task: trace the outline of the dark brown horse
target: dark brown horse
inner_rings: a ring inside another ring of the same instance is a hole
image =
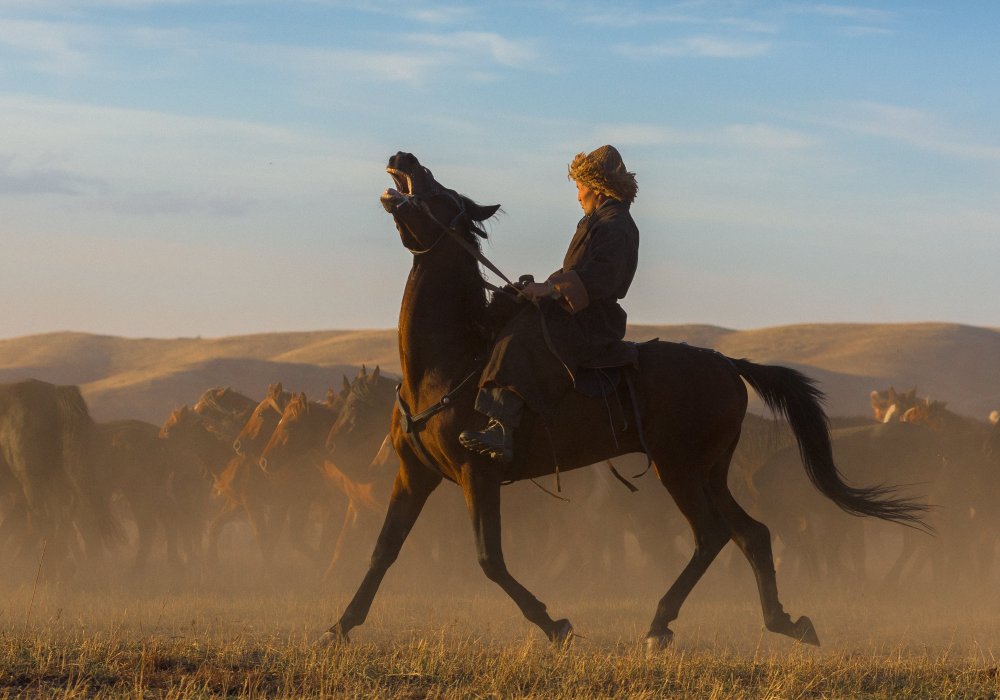
[[[178,551],[178,529],[182,521],[172,489],[174,462],[164,440],[159,437],[160,427],[140,420],[120,420],[97,424],[100,445],[99,458],[111,472],[114,489],[122,495],[127,503],[136,527],[136,552],[132,570],[134,574],[141,574],[144,570],[158,531],[162,529],[166,545],[167,562],[173,568],[179,568],[181,561]]]
[[[241,431],[257,404],[254,400],[228,387],[215,387],[205,391],[192,408],[194,412],[203,417],[209,430],[215,433],[222,439],[228,440]]]
[[[345,639],[350,630],[364,622],[383,577],[396,558],[430,493],[446,478],[462,487],[472,521],[479,562],[486,576],[498,584],[551,641],[563,642],[573,635],[568,619],[552,620],[545,605],[515,579],[507,569],[501,545],[500,484],[551,473],[556,469],[571,470],[644,448],[635,429],[614,435],[609,427],[605,402],[570,392],[544,419],[549,428],[526,435],[520,457],[508,468],[461,448],[457,437],[463,429],[482,429],[487,419],[473,410],[475,381],[461,382],[475,373],[488,346],[487,294],[477,260],[481,223],[495,214],[499,206],[482,206],[440,185],[412,154],[397,153],[386,168],[396,185],[382,196],[383,206],[392,213],[404,247],[414,255],[399,316],[399,342],[402,371],[400,399],[415,415],[449,398],[442,410],[413,425],[398,408],[392,415],[391,439],[401,461],[386,515],[366,576],[338,622],[323,636],[326,642]],[[849,512],[919,525],[921,506],[894,497],[883,488],[854,488],[844,483],[833,462],[821,394],[809,379],[787,367],[763,366],[682,344],[656,342],[640,346],[637,387],[646,443],[659,477],[694,530],[696,548],[688,564],[658,604],[646,640],[651,651],[665,646],[673,636],[667,625],[678,616],[681,605],[723,546],[732,538],[755,570],[766,628],[812,644],[819,642],[811,621],[804,616],[793,621],[779,601],[768,529],[745,512],[728,490],[727,474],[748,402],[744,378],[771,408],[788,418],[798,441],[807,473],[822,493]]]
[[[0,479],[13,504],[4,519],[4,530],[15,528],[21,519],[26,526],[20,529],[24,536],[37,540],[46,571],[58,577],[68,577],[73,567],[70,558],[76,553],[77,533],[85,540],[88,555],[98,554],[104,547],[119,544],[125,537],[110,505],[112,487],[110,470],[97,458],[98,438],[96,428],[78,388],[30,379],[10,384],[0,384]]]

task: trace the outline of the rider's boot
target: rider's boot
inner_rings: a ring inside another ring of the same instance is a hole
[[[505,463],[513,462],[514,452],[514,431],[518,426],[524,404],[520,397],[512,391],[497,387],[480,389],[476,402],[476,410],[489,416],[490,420],[485,430],[467,430],[462,432],[459,437],[460,444],[471,451],[488,456],[492,459]]]

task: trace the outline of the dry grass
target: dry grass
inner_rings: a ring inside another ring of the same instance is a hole
[[[993,654],[1000,646],[998,606],[920,601],[873,602],[817,597],[808,605],[826,645],[819,650],[761,631],[755,602],[695,598],[674,627],[678,636],[674,649],[648,658],[640,643],[654,599],[575,599],[558,605],[584,635],[567,650],[552,649],[500,594],[442,598],[391,592],[379,598],[366,625],[354,631],[351,645],[321,649],[313,644],[320,629],[334,621],[347,599],[346,595],[279,591],[238,595],[179,590],[141,595],[119,591],[76,592],[45,589],[31,602],[28,586],[6,594],[0,616],[0,697],[443,697],[627,697],[786,698],[809,697],[1000,697],[1000,670]]]

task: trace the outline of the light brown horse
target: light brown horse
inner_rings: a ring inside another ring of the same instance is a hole
[[[413,416],[435,405],[443,409],[421,420],[405,420],[401,406],[392,414],[391,437],[400,462],[385,520],[363,581],[337,623],[323,636],[326,643],[345,639],[351,629],[364,622],[380,584],[419,515],[430,493],[446,478],[463,488],[475,535],[478,558],[485,575],[500,586],[551,641],[562,643],[573,635],[568,619],[552,620],[544,604],[514,578],[506,566],[501,545],[500,484],[551,473],[556,469],[575,469],[648,447],[658,475],[693,529],[696,546],[689,563],[658,604],[646,638],[649,650],[663,648],[673,636],[668,626],[703,573],[730,539],[735,541],[755,571],[766,628],[815,645],[819,640],[808,617],[790,618],[779,601],[768,528],[751,518],[734,499],[727,485],[728,468],[739,437],[748,399],[743,379],[792,424],[809,478],[823,494],[851,513],[917,524],[923,509],[918,505],[892,496],[885,488],[854,488],[844,483],[833,462],[821,394],[811,381],[795,370],[728,358],[718,353],[680,344],[657,342],[640,346],[637,385],[644,441],[634,428],[614,435],[608,425],[604,401],[569,392],[544,419],[549,428],[525,435],[516,461],[506,468],[459,446],[460,431],[485,427],[486,418],[473,410],[475,381],[462,382],[475,374],[489,345],[486,287],[477,262],[482,226],[500,207],[484,207],[440,185],[412,154],[397,153],[386,168],[396,186],[382,195],[382,205],[393,215],[403,246],[414,256],[398,319],[402,378],[400,400]]]
[[[259,465],[275,495],[271,502],[272,520],[276,523],[287,523],[295,547],[311,558],[328,558],[341,531],[342,512],[347,502],[342,496],[331,499],[329,485],[324,478],[323,469],[326,436],[339,415],[344,398],[349,390],[350,384],[346,383],[340,395],[329,391],[326,403],[309,401],[304,393],[295,394],[288,402],[277,424],[259,455]],[[304,535],[312,508],[321,514],[323,525],[318,548],[306,547]]]
[[[224,468],[214,479],[214,489],[224,500],[224,505],[209,524],[207,542],[208,556],[211,561],[218,561],[218,542],[224,527],[245,515],[261,551],[265,566],[271,562],[276,536],[275,529],[272,525],[270,509],[276,495],[266,474],[261,471],[258,464],[260,455],[292,396],[291,392],[285,391],[281,383],[269,384],[267,394],[252,410],[232,440],[233,453]]]
[[[874,418],[877,422],[884,423],[896,420],[900,420],[904,413],[919,402],[915,387],[909,391],[900,393],[890,385],[889,389],[881,391],[873,390],[870,395],[870,401]]]

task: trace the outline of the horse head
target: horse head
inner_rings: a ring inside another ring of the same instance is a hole
[[[238,455],[242,456],[248,453],[259,452],[261,446],[270,436],[284,412],[286,406],[291,398],[291,392],[285,391],[281,383],[270,384],[266,396],[254,409],[233,442],[233,449]]]
[[[896,391],[891,385],[887,390],[880,391],[874,390],[870,393],[870,402],[875,420],[879,422],[884,423],[900,420],[907,410],[917,405],[919,401],[916,395],[917,390],[915,387],[909,391],[901,393]]]
[[[298,393],[291,396],[286,405],[258,460],[260,468],[267,473],[275,473],[288,465],[297,453],[303,451],[303,444],[306,440],[312,411],[312,406],[304,393]]]
[[[346,468],[350,471],[367,466],[376,453],[388,430],[395,397],[397,381],[381,375],[380,369],[376,367],[370,374],[359,374],[351,383],[351,389],[344,402],[339,415],[326,437],[326,456],[336,462],[341,469]]]
[[[409,153],[400,152],[390,157],[386,170],[396,187],[386,189],[379,199],[387,212],[393,215],[404,246],[415,254],[428,252],[450,232],[463,236],[472,243],[476,236],[485,238],[486,234],[480,223],[495,215],[501,205],[481,206],[453,190],[446,188],[437,181],[430,170],[421,164],[415,156]]]

